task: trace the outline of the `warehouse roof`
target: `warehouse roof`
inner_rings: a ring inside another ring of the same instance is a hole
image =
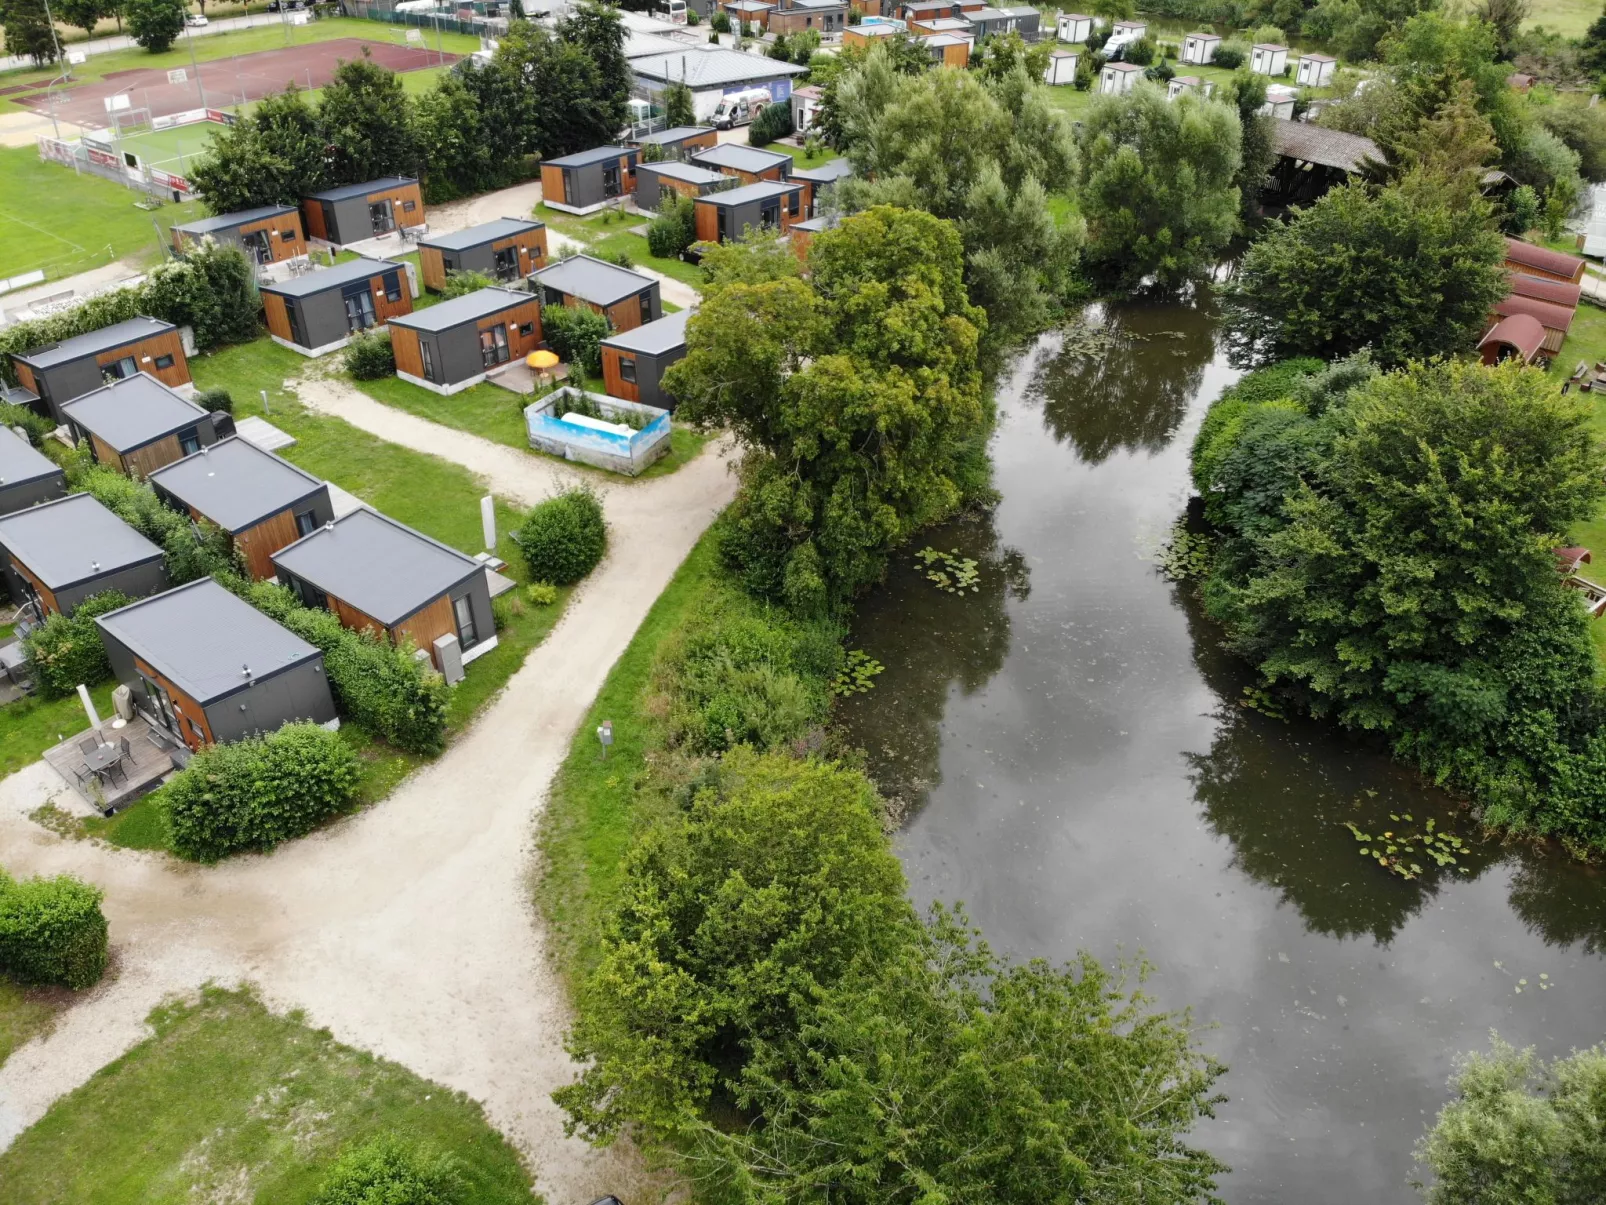
[[[137,374],[111,383],[63,404],[62,411],[68,419],[120,454],[142,447],[173,433],[195,425],[209,414],[206,410],[145,373]]]
[[[364,182],[348,185],[308,194],[307,199],[337,201],[367,196],[376,193],[419,183],[415,178],[403,177],[384,177]]]
[[[602,340],[602,346],[644,354],[660,354],[685,345],[687,320],[696,312],[694,308],[688,308],[668,315],[625,332],[614,334]]]
[[[176,330],[173,324],[147,317],[136,317],[30,351],[16,358],[34,367],[46,368],[70,362]]]
[[[175,224],[173,228],[187,233],[201,235],[231,229],[250,223],[278,216],[298,212],[294,206],[271,205],[223,214],[190,222]]]
[[[8,427],[0,426],[0,488],[12,486],[53,476],[63,476],[62,468],[43,455],[26,440],[18,435]]]
[[[152,472],[147,480],[232,535],[307,498],[327,487],[320,479],[240,437],[230,437]]]
[[[59,590],[118,570],[162,559],[162,551],[87,493],[77,493],[0,518],[0,544],[51,590]]]
[[[550,265],[531,275],[543,285],[597,305],[605,307],[650,288],[655,283],[650,277],[586,255],[578,255]]]
[[[383,273],[402,269],[403,265],[394,261],[359,258],[318,271],[276,282],[260,284],[260,291],[295,297],[306,297],[362,280],[366,280]]]
[[[695,90],[804,74],[807,68],[762,56],[725,48],[704,46],[673,53],[632,59],[629,64],[636,74],[650,80],[666,82],[683,82]]]
[[[453,232],[431,236],[418,240],[420,246],[457,251],[469,249],[531,231],[544,228],[544,223],[536,220],[503,217],[475,225]]]

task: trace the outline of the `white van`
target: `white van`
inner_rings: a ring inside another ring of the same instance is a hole
[[[771,93],[766,89],[751,89],[729,94],[722,97],[710,121],[716,128],[725,129],[750,123],[762,109],[771,102]]]

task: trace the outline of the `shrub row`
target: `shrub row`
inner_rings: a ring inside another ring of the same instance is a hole
[[[552,350],[567,362],[580,365],[587,375],[594,377],[601,375],[600,341],[607,336],[609,330],[607,318],[587,307],[551,305],[542,308],[543,331]]]
[[[130,479],[114,469],[98,465],[74,474],[73,488],[90,494],[164,552],[164,566],[171,585],[177,586],[206,576],[238,574],[239,562],[228,534],[205,520],[198,523],[163,503],[150,485]]]
[[[107,923],[100,906],[104,894],[97,888],[68,875],[17,882],[0,871],[0,968],[24,983],[60,984],[78,990],[94,985],[104,973],[108,957]]]
[[[524,522],[513,534],[516,543],[525,557],[532,576],[539,581],[561,585],[573,584],[583,578],[598,564],[606,549],[606,527],[599,496],[591,486],[582,485],[552,497],[532,508]]]
[[[109,677],[112,671],[95,618],[133,601],[119,591],[111,590],[89,597],[79,604],[71,617],[54,612],[24,642],[42,696],[46,698],[60,698],[71,694],[79,684],[93,685]]]

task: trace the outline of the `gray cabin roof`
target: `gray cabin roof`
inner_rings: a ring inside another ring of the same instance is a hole
[[[227,213],[186,223],[176,224],[173,228],[186,233],[201,235],[232,229],[250,223],[286,214],[297,213],[296,207],[291,206],[273,205]]]
[[[656,282],[650,277],[586,255],[578,255],[548,266],[532,274],[531,278],[562,293],[605,307],[651,288]]]
[[[688,308],[668,315],[625,332],[609,336],[601,341],[602,346],[649,355],[661,354],[685,345],[687,320],[696,312],[695,308]]]
[[[195,425],[209,414],[204,408],[183,397],[153,377],[141,372],[111,383],[63,404],[61,408],[66,417],[120,454],[145,446],[170,434]]]
[[[679,126],[653,133],[649,133],[633,140],[639,145],[645,146],[650,144],[667,145],[679,142],[706,133],[713,132],[713,127],[692,125],[694,126]]]
[[[543,166],[578,167],[614,160],[635,153],[633,148],[612,145],[595,148],[556,158],[544,160]]]
[[[668,83],[683,81],[694,90],[794,76],[805,73],[807,68],[762,56],[726,48],[704,47],[689,47],[683,52],[646,56],[629,60],[632,71],[643,78]]]
[[[307,199],[337,201],[367,196],[375,193],[392,190],[396,187],[419,183],[416,178],[404,177],[383,177],[368,181],[334,188],[307,195]]]
[[[718,183],[731,178],[713,169],[701,167],[693,164],[670,160],[656,162],[638,166],[638,172],[650,171],[669,178],[700,185]]]
[[[8,427],[0,426],[0,488],[11,486],[63,474],[63,470]]]
[[[528,219],[500,218],[450,233],[437,235],[418,240],[418,246],[457,251],[466,250],[535,230],[544,228],[544,222]]]
[[[111,572],[161,559],[161,550],[86,492],[80,493],[0,517],[0,544],[54,592]]]
[[[175,330],[173,324],[146,317],[135,317],[95,331],[72,337],[59,343],[33,350],[16,358],[33,367],[44,369],[67,363]]]
[[[150,473],[148,480],[233,535],[327,487],[320,479],[243,439],[232,436]]]
[[[790,230],[802,230],[811,233],[816,233],[835,228],[840,225],[841,219],[840,215],[828,214],[808,220],[791,224]]]
[[[441,332],[522,305],[538,301],[532,293],[499,287],[488,287],[437,304],[415,312],[389,319],[389,325],[429,332]]]
[[[760,181],[737,188],[713,193],[697,199],[699,203],[707,203],[723,206],[734,206],[786,195],[804,188],[801,183],[774,181]]]
[[[139,601],[97,617],[95,623],[200,704],[212,703],[285,669],[311,661],[321,655],[318,649],[207,577]]]
[[[392,627],[484,568],[477,561],[365,506],[346,514],[271,556],[274,564],[359,610],[386,627]]]
[[[308,297],[361,280],[366,280],[386,272],[402,270],[403,265],[394,261],[359,258],[319,271],[277,282],[261,284],[258,291],[293,297]]]
[[[758,173],[784,162],[791,163],[791,155],[730,143],[726,143],[694,153],[690,158],[694,162],[700,164],[711,164],[736,170]]]

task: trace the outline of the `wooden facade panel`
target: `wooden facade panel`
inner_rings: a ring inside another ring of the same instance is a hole
[[[299,213],[293,212],[240,226],[239,232],[242,236],[253,233],[266,232],[271,256],[271,262],[277,262],[308,253]],[[280,238],[281,234],[288,229],[294,236],[289,239]]]
[[[125,472],[128,471],[120,454],[93,433],[89,433],[88,437],[95,461],[99,464]]]
[[[379,622],[360,610],[331,595],[328,599],[328,607],[340,620],[343,626],[358,632],[370,630],[383,635],[387,630]]]
[[[968,42],[947,46],[943,48],[942,66],[953,68],[963,68],[968,65],[970,46]]]
[[[636,358],[618,349],[604,346],[601,350],[603,375],[606,395],[633,402],[640,402],[638,381],[624,381],[621,370],[621,363],[627,359],[634,363]]]
[[[399,646],[410,639],[416,647],[427,651],[433,662],[434,656],[433,642],[442,635],[455,634],[457,630],[451,599],[443,594],[438,598],[391,629],[392,640]]]
[[[323,202],[309,198],[301,204],[301,210],[306,236],[327,240],[329,236],[326,224]]]
[[[419,333],[409,328],[398,326],[390,329],[392,348],[398,373],[404,372],[416,377],[424,378],[422,357],[419,345]]]
[[[38,393],[37,385],[31,367],[13,357],[12,364],[17,376],[19,384],[24,388],[36,394]]]
[[[123,458],[123,470],[137,480],[142,480],[154,471],[181,458],[184,454],[181,448],[177,434],[171,434],[159,440],[128,452]]]
[[[400,290],[400,299],[395,301],[389,300],[386,294],[383,275],[374,277],[370,283],[373,293],[376,316],[379,323],[386,323],[392,317],[408,314],[413,310],[409,279],[405,270],[397,268]]]
[[[292,342],[293,338],[285,300],[282,296],[265,292],[260,295],[263,302],[266,324],[271,334]]]
[[[642,325],[641,308],[638,296],[633,296],[607,308],[604,312],[615,331],[622,332],[634,329]]]
[[[718,242],[718,206],[709,203],[696,205],[694,211],[695,236],[697,241]]]
[[[493,253],[513,247],[518,249],[519,274],[525,277],[531,272],[545,266],[547,251],[546,231],[544,227],[534,231],[525,232],[507,239],[495,241],[491,244]]]
[[[190,383],[191,377],[181,338],[177,329],[159,334],[134,344],[103,353],[96,357],[97,366],[104,369],[127,357],[133,357],[138,369],[173,388]],[[156,361],[163,356],[172,356],[172,365],[166,368],[158,368]]]
[[[202,706],[167,678],[142,659],[134,656],[134,665],[139,672],[160,686],[167,694],[179,723],[181,734],[187,746],[193,750],[199,749],[204,745],[213,743],[213,737]]]
[[[554,166],[543,165],[541,169],[541,179],[543,199],[548,202],[567,203],[563,185],[563,168]]]
[[[26,580],[40,597],[41,602],[48,612],[59,612],[61,608],[54,594],[36,575],[14,557],[9,559],[13,571]]]
[[[297,540],[299,536],[292,510],[285,510],[269,517],[235,535],[234,544],[241,554],[253,578],[267,580],[275,578],[277,571],[270,558],[274,554]]]
[[[445,286],[447,273],[441,251],[437,248],[425,246],[419,248],[421,285],[429,289],[440,290]]]

